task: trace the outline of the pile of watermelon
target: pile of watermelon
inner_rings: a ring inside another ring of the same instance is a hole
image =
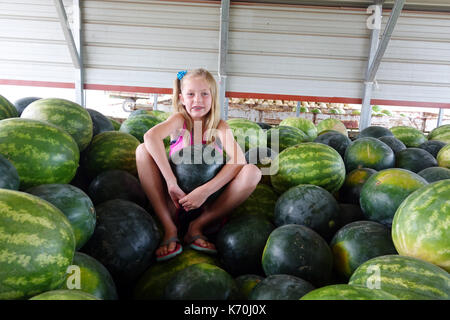
[[[367,127],[352,141],[344,124],[336,119],[326,119],[316,124],[304,118],[287,118],[274,127],[242,119],[229,119],[228,124],[249,162],[261,168],[263,177],[250,197],[231,212],[228,221],[210,237],[216,243],[217,255],[210,255],[184,247],[182,254],[163,262],[156,262],[155,252],[159,245],[164,231],[140,184],[137,174],[135,153],[147,130],[166,119],[170,114],[156,111],[134,111],[123,123],[119,123],[94,110],[86,109],[65,99],[28,97],[13,103],[0,95],[0,299],[67,300],[129,299],[148,300],[300,300],[365,300],[450,299],[450,202],[450,125],[442,125],[426,135],[413,127]],[[206,175],[207,165],[191,169],[196,176]],[[189,175],[191,170],[183,169],[179,175]]]

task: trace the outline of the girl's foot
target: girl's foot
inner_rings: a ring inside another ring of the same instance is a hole
[[[156,252],[157,261],[163,261],[171,258],[181,253],[182,251],[182,247],[180,242],[176,234],[166,233],[166,235],[160,245]]]
[[[213,254],[217,253],[217,251],[214,244],[210,242],[209,242],[207,238],[201,234],[201,231],[193,227],[194,223],[192,222],[189,226],[188,232],[186,234],[184,238],[186,244],[187,244],[193,249],[207,253]]]

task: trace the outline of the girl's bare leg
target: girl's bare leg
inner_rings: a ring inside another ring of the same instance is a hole
[[[167,191],[167,187],[163,178],[157,165],[143,144],[140,144],[136,150],[136,159],[138,175],[141,185],[164,229],[164,234],[163,241],[177,236],[177,229],[174,221],[175,217],[176,208],[169,196]],[[167,245],[159,247],[156,251],[156,255],[164,255],[174,250],[176,246],[176,242],[172,242]]]
[[[202,233],[203,228],[215,222],[219,221],[247,199],[253,192],[261,178],[261,172],[259,168],[252,164],[245,164],[233,180],[231,180],[224,190],[216,200],[209,205],[205,205],[203,213],[196,219],[191,222],[185,237],[185,241],[188,241],[193,237]],[[196,239],[195,244],[209,248],[215,248],[215,245],[202,239]]]

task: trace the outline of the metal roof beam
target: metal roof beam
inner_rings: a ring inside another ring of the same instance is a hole
[[[368,69],[366,76],[366,82],[373,82],[377,73],[379,67],[382,59],[384,55],[396,24],[405,3],[405,0],[396,0],[381,40],[376,53]]]
[[[222,0],[220,10],[220,23],[219,46],[218,73],[219,77],[219,100],[221,108],[221,118],[225,120],[228,118],[228,100],[225,96],[226,89],[227,71],[227,59],[228,45],[229,23],[229,18],[230,0]]]

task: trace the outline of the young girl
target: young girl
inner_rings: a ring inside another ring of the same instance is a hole
[[[144,143],[139,146],[136,151],[136,157],[138,173],[142,186],[164,228],[164,236],[160,246],[156,251],[157,261],[166,260],[182,252],[182,247],[179,239],[176,218],[181,209],[187,212],[199,208],[203,205],[201,214],[189,224],[183,241],[194,249],[210,253],[216,253],[215,246],[204,235],[204,229],[220,221],[235,208],[247,199],[254,190],[261,178],[261,170],[253,164],[247,164],[243,153],[236,141],[231,130],[226,122],[220,119],[220,108],[216,81],[210,73],[202,68],[194,70],[179,72],[174,83],[173,98],[174,113],[165,121],[151,128],[144,136]],[[227,155],[227,162],[215,177],[186,195],[179,187],[175,176],[171,169],[162,140],[169,135],[175,143],[171,144],[171,153],[185,146],[196,144],[214,143],[219,144],[215,139],[220,139],[220,143]],[[216,200],[206,203],[207,198],[225,185],[224,190]]]

